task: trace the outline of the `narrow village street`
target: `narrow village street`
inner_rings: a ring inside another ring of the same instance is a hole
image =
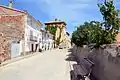
[[[54,50],[43,52],[44,53],[39,53],[36,55],[29,58],[24,59],[16,62],[12,63],[0,68],[0,80],[70,80],[69,77],[70,79],[69,72],[69,66],[67,61],[66,63],[66,56],[67,50],[65,49],[56,49],[58,50]]]
[[[0,80],[120,80],[120,0],[0,0]]]

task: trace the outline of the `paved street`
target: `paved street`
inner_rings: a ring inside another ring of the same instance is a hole
[[[69,77],[69,67],[68,62],[65,61],[67,50],[61,50],[57,49],[59,50],[54,50],[41,53],[38,54],[32,57],[28,58],[12,63],[0,68],[0,80],[70,80]]]

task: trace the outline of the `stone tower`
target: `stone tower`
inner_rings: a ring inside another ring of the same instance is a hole
[[[63,21],[62,21],[55,19],[54,21],[50,21],[45,23],[45,25],[46,27],[57,26],[56,37],[55,37],[57,41],[57,37],[58,39],[61,34],[60,42],[64,41],[64,40],[66,33],[66,23]],[[59,29],[62,28],[61,30]]]

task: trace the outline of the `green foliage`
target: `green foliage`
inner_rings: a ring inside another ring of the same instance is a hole
[[[44,28],[46,29],[45,30],[50,32],[53,36],[54,44],[54,49],[55,47],[55,40],[57,28],[57,26],[48,26]]]
[[[115,38],[119,30],[120,25],[119,10],[115,9],[114,3],[113,0],[109,0],[107,1],[105,0],[104,3],[102,3],[98,4],[98,6],[100,9],[100,11],[103,16],[104,23],[103,21],[102,26],[103,28],[104,26],[105,30],[103,33],[103,37],[104,41],[103,44],[110,44],[115,42]]]
[[[63,28],[64,27],[54,26],[47,26],[49,27],[45,27],[45,30],[49,31],[53,36],[54,42],[54,48],[56,43],[57,46],[59,46],[59,44],[63,41],[60,41],[62,35],[61,35]],[[56,33],[58,27],[60,30],[60,34],[56,39]]]
[[[116,10],[113,3],[113,0],[108,0],[110,1],[104,1],[104,3],[102,3],[98,4],[98,6],[100,9],[100,11],[103,17],[103,21],[102,23],[97,21],[85,22],[84,25],[80,25],[77,29],[77,30],[73,32],[72,37],[72,42],[78,46],[83,46],[81,45],[95,43],[95,46],[93,46],[97,48],[101,46],[100,45],[106,44],[110,44],[115,42],[115,38],[119,30],[120,22],[119,14],[119,10]]]
[[[81,45],[86,44],[86,35],[85,37],[86,33],[85,31],[84,33],[84,27],[82,26],[80,27],[78,27],[77,30],[72,33],[72,42],[78,46],[83,46]]]
[[[49,31],[53,36],[53,37],[55,41],[56,29],[57,31],[57,26],[48,26],[50,27],[45,27],[45,30]]]
[[[114,3],[113,0],[108,0],[110,1],[104,1],[104,3],[102,3],[98,4],[98,6],[100,9],[100,11],[103,16],[103,18],[104,22],[102,23],[104,28],[106,29],[104,30],[107,30],[110,34],[111,32],[111,36],[115,36],[119,30],[120,24],[119,11],[120,10],[115,9],[115,7],[113,3]],[[109,36],[109,35],[108,34],[108,36]]]
[[[101,37],[100,36],[103,30],[102,29],[100,26],[100,22],[94,21],[89,22],[91,23],[85,22],[84,25],[80,25],[77,29],[77,30],[72,33],[72,42],[78,46],[81,46],[93,43],[96,43],[96,45],[100,44],[100,41],[97,40],[100,40]]]

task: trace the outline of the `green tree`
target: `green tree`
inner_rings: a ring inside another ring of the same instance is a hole
[[[77,30],[72,33],[72,41],[75,45],[79,46],[83,46],[82,45],[86,44],[86,35],[85,37],[86,33],[84,31],[84,27],[82,26],[80,27],[78,27]]]
[[[103,16],[104,23],[103,21],[102,25],[105,29],[104,33],[105,32],[104,34],[103,32],[106,41],[105,43],[112,43],[115,41],[115,37],[119,30],[120,25],[119,10],[118,10],[115,8],[113,0],[106,0],[108,1],[105,0],[104,3],[99,3],[98,6],[100,9],[100,11]],[[108,39],[108,42],[107,41]]]
[[[56,36],[57,26],[48,26],[44,28],[46,29],[45,30],[50,32],[53,36],[54,44],[54,48],[55,46],[56,42],[55,44],[56,40],[55,42]]]
[[[61,27],[57,26],[49,26],[45,27],[45,30],[49,31],[53,36],[54,43],[54,47],[55,47],[55,43],[58,47],[60,43],[64,41],[61,41],[61,37],[62,35],[61,34],[64,27],[62,26],[63,27],[59,26]],[[60,33],[58,37],[56,39],[56,32],[58,28],[60,31]]]
[[[92,21],[90,22],[86,22],[82,25],[80,25],[77,29],[77,30],[72,33],[72,42],[78,46],[81,46],[93,43],[96,43],[96,45],[101,44],[99,43],[100,41],[99,42],[100,38],[99,40],[102,30],[102,28],[100,26],[100,22],[96,21]]]
[[[113,3],[113,0],[107,0],[107,1],[105,0],[104,3],[99,3],[98,6],[100,9],[100,11],[103,17],[103,22],[101,23],[97,21],[85,22],[84,25],[80,25],[77,29],[77,30],[73,32],[72,37],[72,42],[76,44],[78,46],[82,46],[80,45],[95,43],[95,46],[93,46],[97,48],[101,46],[100,45],[106,44],[110,44],[115,42],[115,38],[119,30],[120,25],[119,10],[115,9],[115,7]]]

